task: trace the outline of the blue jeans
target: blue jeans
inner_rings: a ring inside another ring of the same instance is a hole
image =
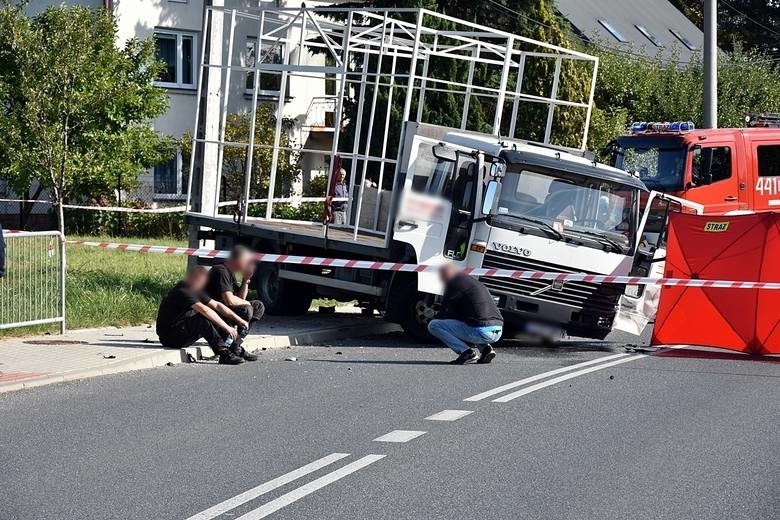
[[[434,319],[429,323],[428,328],[429,332],[458,354],[460,354],[470,348],[475,347],[481,350],[488,344],[496,341],[500,339],[502,334],[502,327],[498,325],[487,326],[483,327],[473,327],[464,322],[453,319]]]

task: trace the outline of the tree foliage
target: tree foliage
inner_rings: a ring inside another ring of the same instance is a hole
[[[265,198],[269,187],[274,134],[276,122],[275,107],[268,104],[261,104],[257,106],[254,139],[254,148],[252,162],[251,182],[249,194],[250,198]],[[225,146],[223,154],[220,201],[234,201],[242,198],[248,158],[245,147]],[[300,154],[294,150],[288,132],[292,125],[292,120],[283,120],[279,146],[280,148],[276,174],[274,197],[290,195],[294,183],[299,179],[301,173],[298,163]],[[250,132],[251,114],[243,112],[227,114],[226,118],[225,131],[225,141],[236,143],[247,143]],[[192,132],[187,132],[182,136],[181,147],[185,171],[189,168],[192,146]]]
[[[589,148],[598,151],[611,139],[626,131],[631,121],[662,121],[691,120],[700,127],[702,120],[703,65],[697,57],[691,64],[681,67],[673,60],[664,62],[661,58],[639,59],[633,56],[594,49],[590,51],[602,55],[595,95],[595,108],[591,125]],[[719,59],[718,82],[718,122],[720,127],[742,127],[746,114],[757,112],[780,112],[780,74],[776,65],[771,59],[755,51],[744,52],[738,48],[732,52],[722,54]]]
[[[167,110],[167,94],[153,85],[161,65],[156,59],[153,41],[129,40],[122,49],[116,46],[116,23],[111,14],[103,9],[51,7],[33,18],[26,17],[21,8],[6,3],[0,7],[0,136],[0,171],[15,192],[35,199],[47,188],[59,204],[113,193],[120,175],[125,186],[131,185],[143,171],[173,156],[173,140],[155,133],[150,122]]]
[[[757,51],[780,58],[780,0],[719,0],[718,5],[718,43],[720,48],[729,51],[734,50],[739,47],[749,51]],[[701,0],[671,0],[672,4],[685,14],[688,18],[700,28],[703,28],[703,4]]]

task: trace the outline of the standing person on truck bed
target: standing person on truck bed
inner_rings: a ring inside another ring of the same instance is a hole
[[[438,316],[430,322],[428,328],[429,332],[440,340],[460,356],[450,363],[460,365],[472,362],[489,363],[495,358],[495,352],[491,344],[501,338],[503,326],[503,318],[487,288],[474,278],[463,274],[455,264],[445,264],[440,271],[440,277],[445,286],[445,290]]]
[[[252,324],[258,321],[263,317],[265,310],[263,303],[258,300],[247,301],[247,297],[251,280],[255,269],[255,261],[253,251],[242,245],[235,245],[231,251],[229,258],[225,263],[212,267],[209,273],[209,278],[206,290],[208,296],[222,303],[248,323],[246,326],[239,327],[238,333],[241,338],[246,337]],[[242,279],[240,285],[236,278],[236,273],[241,273]]]
[[[224,320],[228,320],[241,326],[247,326],[246,322],[225,306],[207,296],[203,291],[208,280],[208,271],[203,267],[197,266],[188,273],[184,281],[178,283],[166,294],[159,307],[156,324],[156,331],[163,346],[167,348],[183,348],[191,345],[201,338],[205,339],[214,352],[219,356],[219,363],[235,365],[243,362],[241,354],[245,350],[240,346],[241,340],[236,329]],[[250,354],[246,359],[253,360],[258,358]]]
[[[343,226],[347,225],[347,219],[346,212],[348,205],[348,201],[344,200],[332,202],[332,208],[333,224],[339,226]],[[346,170],[342,168],[337,174],[333,195],[337,199],[347,199],[349,196],[348,187],[345,181],[346,175]]]

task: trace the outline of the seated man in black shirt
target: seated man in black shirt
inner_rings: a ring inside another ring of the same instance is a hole
[[[206,289],[208,296],[226,306],[247,322],[247,326],[239,326],[239,334],[243,339],[247,335],[252,323],[259,321],[264,314],[265,310],[261,301],[257,300],[247,301],[249,287],[255,268],[254,254],[247,247],[240,245],[235,245],[231,251],[230,257],[225,263],[212,267],[209,273],[209,279]],[[242,273],[241,285],[237,281],[235,273]]]
[[[440,277],[445,286],[445,290],[438,316],[429,323],[428,329],[431,334],[439,339],[460,356],[450,363],[462,365],[471,362],[490,363],[496,354],[491,345],[501,337],[503,325],[503,318],[487,288],[474,278],[464,274],[453,264],[446,264],[440,271]]]
[[[240,345],[238,331],[225,320],[232,322],[239,326],[247,326],[246,321],[221,304],[206,296],[203,291],[208,279],[208,272],[205,268],[197,266],[188,273],[185,280],[175,285],[162,300],[157,316],[156,331],[163,346],[167,348],[180,348],[192,345],[200,338],[204,338],[218,357],[221,364],[240,364],[245,360],[256,360],[257,356],[247,353]]]

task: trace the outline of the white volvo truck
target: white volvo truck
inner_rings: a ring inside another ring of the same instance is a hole
[[[192,156],[187,218],[192,246],[210,240],[221,250],[241,242],[260,252],[425,264],[455,262],[462,266],[561,272],[627,275],[635,269],[645,220],[639,205],[649,197],[642,181],[620,170],[595,162],[584,153],[597,58],[424,10],[264,9],[245,11],[209,7],[204,28],[204,52]],[[271,314],[302,314],[316,295],[360,302],[363,307],[379,310],[415,337],[424,338],[442,288],[435,272],[418,273],[262,263],[252,283]],[[316,132],[324,129],[305,115],[293,121],[301,153],[326,158],[329,172],[341,163],[348,172],[350,194],[345,227],[273,218],[275,175],[285,150],[279,140],[294,95],[316,88],[310,81],[317,76],[336,83],[329,146],[315,148]],[[619,285],[496,278],[483,278],[512,328],[553,328],[578,336],[602,338],[610,332],[624,287]],[[256,144],[252,131],[243,142],[227,142],[224,131],[225,118],[236,101],[230,97],[236,76],[240,80],[239,101],[251,100],[247,110],[254,116],[261,87],[276,86],[277,132],[270,146]],[[235,212],[221,190],[224,152],[231,147],[247,150],[245,189]],[[560,99],[557,86],[565,65],[592,67],[591,89],[580,99]],[[553,145],[558,112],[580,110],[583,123],[580,151]],[[442,92],[463,97],[460,129],[424,123],[432,103],[440,102]],[[243,31],[256,31],[252,46],[279,50],[278,60],[238,63]],[[252,163],[257,147],[272,157],[266,193],[252,193]],[[529,91],[522,78],[535,59],[550,63],[549,92]],[[493,134],[467,131],[472,108],[478,102],[482,111],[493,105]],[[443,59],[469,70],[466,83],[436,78],[431,71],[440,68]],[[256,217],[246,208],[264,194],[263,211]],[[393,106],[402,106],[401,129],[393,130]],[[277,83],[254,81],[263,75],[280,78]],[[526,133],[536,137],[538,142],[520,138]],[[522,121],[535,113],[540,121]],[[494,67],[494,75],[484,74],[485,67]]]

